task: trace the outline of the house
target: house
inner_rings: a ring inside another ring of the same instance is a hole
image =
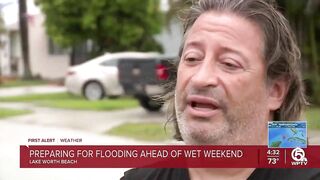
[[[46,33],[44,25],[44,16],[38,8],[34,4],[33,0],[28,0],[28,25],[29,47],[29,58],[31,71],[33,76],[38,76],[44,79],[58,79],[63,78],[67,68],[69,67],[69,53],[60,49],[50,41],[50,39]],[[18,16],[13,17],[15,14],[9,14],[9,17],[11,17],[11,22],[7,23],[6,26],[7,32],[2,37],[4,41],[4,47],[0,51],[0,55],[1,61],[0,65],[2,76],[17,77],[21,77],[23,74],[23,63],[21,49],[21,42],[20,38]],[[17,4],[10,6],[9,13],[13,13],[18,14]]]
[[[70,52],[60,48],[52,42],[46,33],[44,25],[45,18],[39,9],[39,8],[34,5],[33,0],[28,0],[28,16],[29,50],[29,58],[32,75],[51,80],[63,79],[67,70],[70,65]],[[21,77],[23,74],[23,63],[21,49],[18,17],[9,24],[7,24],[7,33],[0,38],[5,44],[3,48],[0,48],[0,71],[2,76],[16,76]],[[172,21],[170,28],[164,28],[162,33],[155,37],[163,46],[165,55],[176,55],[181,41],[182,31],[181,27],[177,21]],[[18,10],[17,5],[15,10],[17,15]]]

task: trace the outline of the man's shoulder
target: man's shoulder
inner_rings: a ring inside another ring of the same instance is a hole
[[[284,180],[288,179],[303,180],[316,180],[320,179],[320,169],[256,169],[251,175],[248,179],[249,180],[256,180],[260,179],[267,180]]]
[[[168,180],[173,179],[171,180],[180,179],[184,179],[188,180],[189,178],[187,169],[171,168],[134,168],[136,169],[131,169],[125,172],[123,178],[122,176],[121,180]]]

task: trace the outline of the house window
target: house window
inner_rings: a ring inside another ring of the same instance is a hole
[[[64,55],[68,54],[68,49],[59,47],[51,38],[48,38],[48,42],[49,54],[52,55]]]

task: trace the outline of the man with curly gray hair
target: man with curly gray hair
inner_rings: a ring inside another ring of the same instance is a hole
[[[166,99],[170,102],[168,112],[169,121],[174,122],[176,129],[176,139],[182,140],[189,145],[266,145],[268,134],[267,129],[268,121],[300,121],[302,111],[306,104],[301,74],[300,52],[298,48],[293,34],[285,17],[275,9],[275,3],[264,0],[197,0],[186,12],[184,19],[184,37],[177,63],[177,71],[176,76],[169,85]],[[188,169],[137,169],[126,172],[125,177],[140,177],[136,179],[188,179],[197,180],[220,179],[320,179],[320,171],[312,169],[297,170],[281,169],[256,169],[252,168],[224,169],[190,168]]]

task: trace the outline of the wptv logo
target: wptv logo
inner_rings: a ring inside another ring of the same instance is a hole
[[[308,161],[306,157],[305,151],[301,148],[297,147],[298,148],[293,149],[291,153],[291,157],[293,161],[291,161],[291,165],[296,166],[302,165],[303,166],[307,165]]]

